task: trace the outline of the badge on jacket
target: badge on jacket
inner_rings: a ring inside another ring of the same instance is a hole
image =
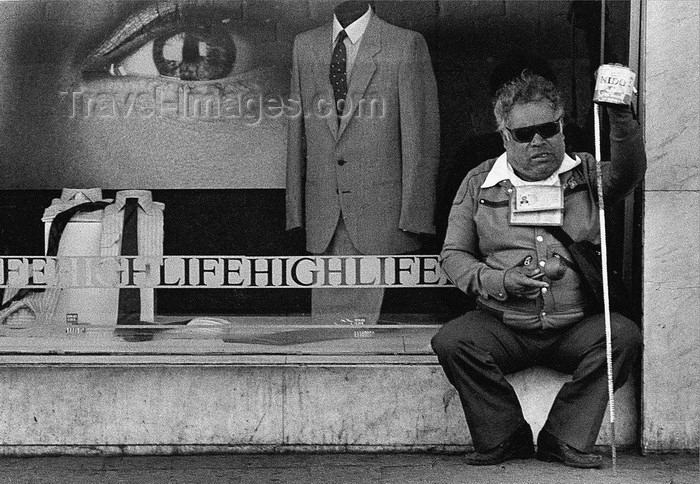
[[[511,195],[510,212],[510,221],[511,225],[518,225],[561,226],[563,223],[563,217],[564,199],[562,186],[528,185],[522,186],[515,186]]]

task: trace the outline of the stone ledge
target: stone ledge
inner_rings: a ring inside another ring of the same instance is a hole
[[[1,354],[0,359],[0,368],[28,367],[156,367],[200,366],[205,367],[304,365],[341,366],[406,365],[437,365],[437,357],[433,355],[382,355],[360,354],[324,355],[247,354],[225,355],[193,355],[173,354],[149,355],[133,354],[111,355],[89,354],[65,354],[61,355],[49,354]]]
[[[170,456],[181,455],[269,454],[273,455],[290,454],[339,454],[343,453],[370,454],[460,454],[472,449],[472,445],[453,445],[429,446],[413,445],[409,446],[327,445],[168,445],[126,445],[122,446],[94,445],[0,445],[0,457],[59,456],[96,456],[109,457],[132,456]],[[680,450],[663,452],[663,454],[697,454],[696,450]],[[606,452],[610,450],[610,445],[595,445],[598,452]],[[631,445],[618,445],[616,449],[631,449]],[[649,454],[662,454],[656,451]]]
[[[137,456],[160,455],[193,455],[216,454],[288,454],[295,453],[316,454],[339,453],[394,453],[398,454],[411,453],[458,454],[471,449],[471,446],[459,445],[426,446],[416,445],[405,446],[337,445],[126,445],[120,446],[98,445],[0,445],[0,456],[6,457],[49,456]]]
[[[0,417],[6,430],[0,442],[0,452],[9,455],[34,455],[38,452],[85,454],[104,452],[153,453],[243,451],[247,449],[325,450],[350,451],[460,450],[472,446],[457,395],[436,363],[420,362],[355,364],[324,362],[315,357],[289,364],[238,364],[229,360],[226,364],[201,365],[201,356],[188,363],[154,362],[151,356],[135,364],[131,355],[123,361],[80,363],[72,356],[54,356],[54,363],[33,364],[29,361],[6,362],[0,370],[0,391],[5,395]],[[520,397],[525,415],[536,434],[541,428],[554,396],[567,376],[537,367],[508,377]],[[637,415],[634,384],[630,382],[617,393],[617,441],[622,446],[636,444]],[[606,419],[597,444],[609,444],[609,425]]]

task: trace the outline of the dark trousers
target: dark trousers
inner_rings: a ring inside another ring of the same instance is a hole
[[[608,402],[604,314],[592,315],[570,327],[552,330],[518,330],[505,325],[492,315],[476,310],[446,323],[432,339],[432,346],[448,379],[457,390],[460,397],[475,449],[482,452],[494,447],[512,435],[519,426],[525,423],[521,407],[515,391],[504,376],[538,364],[573,376],[572,380],[564,384],[556,397],[544,427],[553,436],[579,450],[587,451],[595,444]],[[615,390],[624,384],[641,348],[641,336],[636,324],[614,312],[611,316],[614,384]]]

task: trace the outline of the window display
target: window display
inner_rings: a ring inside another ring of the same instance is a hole
[[[595,21],[580,23],[586,2],[519,2],[401,1],[337,2],[187,0],[116,2],[110,0],[30,1],[0,3],[0,59],[6,67],[0,80],[2,171],[0,178],[0,235],[1,351],[55,351],[254,352],[260,343],[280,350],[307,342],[348,340],[376,351],[390,351],[378,341],[395,328],[435,327],[474,307],[474,302],[449,283],[439,267],[444,226],[457,188],[469,168],[503,153],[502,143],[492,143],[491,84],[507,80],[509,69],[554,64],[558,85],[573,102],[560,122],[568,144],[584,150],[589,139],[587,105],[594,83],[587,41]],[[125,214],[136,197],[136,252],[125,249]],[[612,2],[609,21],[621,23],[629,16],[622,2]],[[626,51],[627,35],[618,35],[607,49],[612,57]],[[336,108],[327,119],[314,117],[323,99]],[[334,21],[348,34],[339,49]],[[331,79],[344,65],[345,85]],[[64,227],[59,238],[51,228],[58,219]],[[131,300],[131,324],[121,317]],[[528,18],[529,29],[508,29]],[[364,16],[364,31],[353,31]]]

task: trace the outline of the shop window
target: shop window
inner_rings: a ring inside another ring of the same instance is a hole
[[[31,348],[35,341],[57,341],[56,345],[35,344],[36,352],[63,347],[80,352],[112,351],[110,344],[143,341],[144,352],[246,352],[246,345],[286,345],[336,339],[372,340],[390,328],[439,325],[474,307],[473,300],[445,282],[436,265],[452,201],[465,174],[484,160],[500,155],[503,146],[495,130],[490,99],[497,84],[525,66],[553,78],[567,97],[565,138],[571,151],[592,151],[591,106],[593,72],[598,63],[598,2],[504,1],[372,1],[376,14],[389,23],[421,33],[426,40],[437,85],[440,128],[440,154],[435,197],[436,234],[422,237],[420,248],[401,254],[403,263],[414,271],[406,281],[388,285],[380,303],[376,328],[358,331],[365,317],[337,312],[316,330],[311,318],[313,290],[300,284],[282,288],[238,279],[247,263],[265,273],[268,261],[275,260],[276,277],[289,277],[290,264],[302,257],[313,261],[311,268],[324,268],[323,261],[307,253],[304,229],[286,231],[285,168],[289,90],[294,36],[331,21],[334,2],[132,2],[95,1],[51,2],[35,1],[0,3],[2,56],[5,66],[0,83],[2,174],[0,178],[0,253],[3,257],[5,302],[18,292],[8,286],[8,275],[32,256],[46,255],[52,203],[63,195],[63,189],[100,188],[100,200],[118,200],[123,190],[145,190],[162,208],[162,252],[175,272],[167,274],[146,298],[153,316],[145,322],[161,324],[194,320],[196,324],[155,327],[126,333],[113,324],[118,298],[113,291],[107,304],[85,287],[72,295],[72,303],[106,317],[104,324],[87,324],[78,311],[65,310],[48,317],[27,311],[2,325],[2,351]],[[609,2],[607,62],[628,63],[629,2]],[[174,284],[183,276],[183,260],[192,260],[192,277],[206,273],[211,283]],[[106,237],[96,242],[94,257],[104,255]],[[377,264],[377,255],[366,257],[365,265]],[[387,263],[396,264],[395,254],[385,253]],[[217,279],[228,269],[228,286]],[[612,215],[621,220],[631,217],[623,211]],[[620,243],[631,234],[614,233]],[[359,256],[348,260],[350,265],[364,260]]]

